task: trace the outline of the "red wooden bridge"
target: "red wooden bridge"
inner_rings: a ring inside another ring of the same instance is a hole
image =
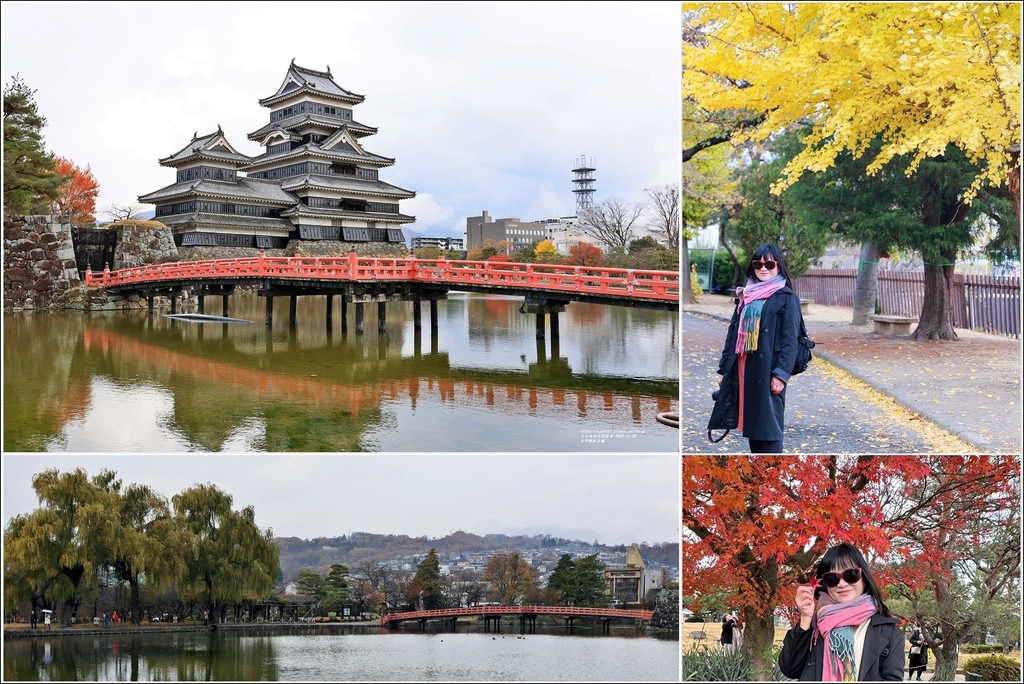
[[[414,610],[407,612],[389,612],[381,618],[381,625],[386,625],[409,621],[426,621],[432,619],[456,618],[465,615],[479,615],[486,619],[499,619],[504,615],[514,615],[521,618],[542,615],[552,615],[563,618],[567,623],[578,617],[592,617],[606,621],[613,619],[628,619],[632,621],[648,622],[653,611],[649,610],[608,608],[582,608],[560,605],[480,605],[467,608],[437,608],[433,610]]]
[[[667,271],[515,263],[507,262],[404,258],[367,258],[351,253],[346,257],[256,257],[167,263],[98,273],[86,271],[85,285],[123,291],[169,288],[215,283],[219,286],[255,282],[266,288],[274,284],[300,285],[310,289],[310,295],[319,287],[322,295],[340,291],[338,286],[344,284],[380,285],[387,283],[423,284],[448,289],[513,294],[547,293],[564,297],[566,301],[585,301],[651,308],[676,309],[679,301],[679,273]]]

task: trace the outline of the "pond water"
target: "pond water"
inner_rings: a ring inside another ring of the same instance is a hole
[[[251,293],[231,297],[229,315],[250,322],[198,323],[134,313],[16,313],[4,315],[4,451],[139,452],[225,451],[517,452],[558,451],[679,452],[679,431],[656,421],[658,413],[678,410],[679,313],[573,303],[560,316],[559,340],[537,340],[534,315],[520,313],[521,299],[454,292],[438,305],[438,327],[431,329],[428,306],[424,306],[422,328],[414,327],[411,302],[388,303],[382,332],[378,330],[377,306],[365,306],[364,332],[355,334],[353,305],[348,306],[347,329],[342,328],[340,305],[335,301],[333,325],[325,324],[325,297],[299,297],[295,327],[288,326],[288,299],[276,297],[272,329],[264,326],[265,301]],[[206,313],[220,312],[219,298],[208,298]]]
[[[125,681],[181,680],[290,681],[679,681],[679,648],[677,638],[655,638],[630,629],[614,630],[612,635],[518,634],[387,632],[372,628],[360,629],[320,631],[314,634],[244,634],[233,632],[203,632],[47,637],[9,641],[4,643],[4,680]]]

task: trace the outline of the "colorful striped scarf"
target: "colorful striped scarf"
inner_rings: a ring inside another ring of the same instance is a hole
[[[765,300],[786,286],[786,279],[781,275],[776,275],[772,280],[761,282],[748,279],[746,285],[742,290],[740,301],[741,306],[735,351],[737,355],[755,351],[758,347],[761,313]]]
[[[856,659],[854,629],[877,613],[878,609],[872,596],[865,593],[850,601],[837,604],[826,592],[819,597],[816,613],[816,624],[815,632],[812,636],[812,646],[819,632],[824,640],[824,651],[822,681],[858,681],[858,666]]]

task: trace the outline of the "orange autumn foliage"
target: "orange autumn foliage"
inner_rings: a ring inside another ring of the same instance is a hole
[[[77,166],[71,161],[58,156],[55,160],[55,170],[57,174],[70,177],[60,189],[60,194],[51,206],[51,214],[68,216],[72,225],[89,225],[95,222],[95,207],[99,189],[99,184],[88,166],[84,169]]]

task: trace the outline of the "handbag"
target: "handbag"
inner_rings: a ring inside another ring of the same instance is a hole
[[[815,346],[815,342],[808,337],[808,333],[801,313],[800,318],[799,331],[797,339],[798,345],[796,359],[790,376],[799,374],[803,372],[807,369],[809,363],[813,357],[811,351]]]
[[[915,645],[911,647],[910,652],[911,655],[920,655],[921,651],[921,647],[917,645]]]

